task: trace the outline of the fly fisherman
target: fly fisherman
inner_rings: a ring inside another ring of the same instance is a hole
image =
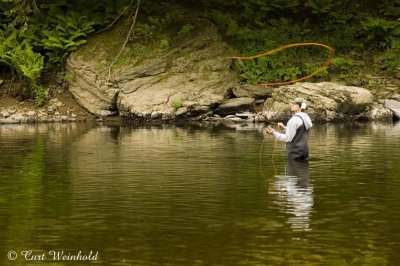
[[[288,160],[308,160],[309,151],[308,147],[309,129],[313,126],[310,117],[305,113],[301,111],[306,109],[306,104],[305,99],[297,98],[291,102],[291,111],[295,113],[288,122],[286,127],[282,123],[278,123],[278,127],[285,130],[285,133],[280,133],[269,127],[267,128],[266,132],[271,135],[272,135],[278,140],[286,142],[286,148],[288,155]]]

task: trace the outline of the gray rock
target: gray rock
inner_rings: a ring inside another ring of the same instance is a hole
[[[104,38],[109,34],[115,34],[119,29],[92,37],[87,44],[71,54],[67,61],[67,69],[75,78],[69,81],[69,89],[79,104],[95,115],[102,116],[106,113],[118,113],[122,116],[145,118],[173,119],[177,116],[195,116],[208,112],[223,102],[239,80],[239,76],[230,67],[232,60],[227,57],[237,53],[223,41],[215,26],[205,19],[201,19],[198,26],[199,32],[196,36],[185,41],[178,47],[174,47],[167,51],[146,55],[145,59],[131,58],[124,64],[113,67],[111,79],[107,81],[108,77],[109,54],[122,44],[122,38],[106,38],[110,40],[108,47],[104,43]],[[181,101],[183,109],[175,110],[172,103],[177,100]]]
[[[20,120],[16,120],[10,117],[2,119],[0,119],[0,124],[16,124],[20,123]]]
[[[393,77],[397,79],[400,79],[400,67],[398,68],[394,71]]]
[[[186,107],[182,107],[177,110],[176,111],[175,115],[178,116],[183,116],[188,113],[188,108]]]
[[[371,110],[374,105],[374,101],[372,93],[365,89],[360,87],[346,86],[330,82],[314,83],[305,82],[287,86],[280,86],[278,92],[272,94],[272,98],[267,99],[264,105],[263,113],[267,120],[271,120],[280,121],[289,119],[292,115],[289,103],[294,99],[298,97],[304,98],[307,102],[308,106],[306,111],[313,120],[322,121],[329,121],[345,119],[345,118],[352,119],[358,117],[363,114],[370,120]]]
[[[101,110],[100,112],[100,116],[105,116],[103,117],[115,115],[117,112],[115,111],[105,110]]]
[[[394,116],[398,119],[400,119],[400,101],[391,99],[387,99],[389,100],[385,100],[384,105],[384,107],[390,109],[393,113]]]
[[[43,112],[40,112],[38,115],[39,118],[44,118],[48,116],[48,114]]]
[[[253,111],[254,109],[254,102],[255,102],[254,98],[244,97],[242,98],[234,98],[226,100],[215,110],[215,113],[225,116],[224,115],[234,114],[240,112]]]
[[[381,105],[377,105],[376,107],[375,105],[369,114],[368,117],[370,117],[371,120],[380,121],[391,121],[393,117],[393,114],[391,110]]]
[[[249,97],[257,99],[266,99],[272,97],[272,93],[277,89],[273,87],[258,86],[250,85],[245,84],[247,85],[238,85],[236,86],[232,89],[232,93],[236,96],[234,97]]]
[[[224,120],[227,121],[225,120],[231,121],[237,123],[245,122],[246,120],[243,119],[238,117],[232,117],[226,118],[225,116]]]
[[[263,105],[265,101],[264,99],[259,99],[257,100],[256,100],[255,104],[258,105]]]
[[[238,117],[247,119],[247,118],[256,116],[256,114],[254,113],[249,112],[246,112],[242,113],[236,113],[235,115]]]
[[[27,114],[28,116],[32,116],[36,115],[36,112],[34,111],[31,111],[27,112]]]
[[[250,122],[254,122],[255,121],[255,117],[250,117],[246,119],[248,120],[246,121]]]
[[[3,111],[2,113],[1,111],[1,115],[5,118],[9,117],[10,115],[7,111]]]
[[[72,53],[68,60],[67,66],[67,70],[74,74],[74,79],[69,82],[69,89],[72,94],[80,105],[87,109],[91,113],[98,115],[104,110],[109,111],[114,108],[118,91],[117,89],[107,86],[106,74],[102,75],[98,75],[94,67],[89,65],[89,63],[76,56]]]
[[[11,115],[15,113],[16,113],[16,109],[8,109],[7,112]]]

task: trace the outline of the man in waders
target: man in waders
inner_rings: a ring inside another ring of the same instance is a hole
[[[308,160],[308,147],[309,129],[313,126],[310,117],[305,113],[301,111],[306,109],[306,102],[302,98],[297,98],[291,102],[291,110],[294,114],[285,127],[282,123],[278,123],[278,127],[285,130],[285,133],[280,133],[269,127],[267,128],[266,132],[271,135],[272,135],[278,140],[286,142],[286,147],[288,155],[288,160]]]

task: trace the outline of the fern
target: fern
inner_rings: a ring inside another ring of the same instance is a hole
[[[43,49],[48,58],[49,66],[62,66],[64,63],[67,56],[71,51],[75,50],[80,46],[86,43],[86,36],[94,31],[95,22],[91,21],[87,16],[83,16],[79,13],[75,11],[71,11],[64,13],[62,9],[62,3],[60,6],[46,5],[42,5],[42,7],[48,8],[48,16],[44,19],[41,17],[36,17],[28,35],[36,46],[37,47]]]
[[[38,84],[43,68],[43,56],[38,53],[35,53],[27,40],[23,38],[23,34],[18,30],[11,26],[9,26],[4,30],[0,30],[0,62],[3,63],[16,70],[18,74],[25,78],[29,83],[34,93],[37,104],[41,105],[44,101],[44,90]]]

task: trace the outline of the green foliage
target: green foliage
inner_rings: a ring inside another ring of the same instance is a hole
[[[399,68],[400,8],[400,0],[364,1],[334,0],[272,0],[268,1],[252,0],[234,0],[230,1],[218,0],[176,0],[174,4],[168,3],[161,4],[157,1],[142,1],[139,17],[129,51],[122,56],[143,56],[154,50],[171,47],[175,40],[172,36],[183,37],[195,29],[192,13],[178,6],[181,4],[193,9],[203,10],[230,42],[241,54],[248,55],[257,54],[289,43],[306,42],[320,42],[333,46],[339,56],[333,63],[333,68],[343,77],[350,74],[355,66],[351,60],[358,60],[365,54],[379,53],[385,55],[382,61],[390,74]],[[45,62],[46,70],[62,67],[69,53],[85,43],[89,34],[111,23],[132,1],[128,0],[91,0],[79,1],[57,0],[8,0],[0,2],[0,22],[4,25],[10,25],[4,38],[9,40],[0,44],[1,62],[11,67],[32,84],[37,84]],[[243,78],[253,83],[263,80],[268,81],[284,81],[291,80],[315,71],[326,60],[326,50],[302,48],[286,50],[273,56],[253,61],[243,61],[238,67]],[[326,71],[319,74],[317,78],[330,78]]]
[[[387,65],[387,69],[390,74],[393,74],[396,70],[400,69],[400,40],[399,40],[395,42],[393,42],[392,48],[386,51],[384,55],[384,61]]]
[[[193,25],[189,23],[190,24],[185,24],[178,33],[178,35],[186,35],[194,30],[194,26]]]
[[[43,86],[39,85],[35,83],[31,85],[31,88],[34,94],[35,102],[38,106],[42,106],[44,104],[46,95]]]
[[[242,77],[249,82],[253,84],[261,81],[274,82],[288,81],[296,79],[311,73],[320,68],[327,58],[327,53],[325,49],[309,47],[300,47],[287,49],[275,54],[260,58],[256,60],[245,60],[238,67]],[[298,25],[293,25],[292,21],[288,19],[270,19],[263,29],[257,30],[246,27],[239,27],[233,19],[229,18],[227,25],[227,34],[232,42],[240,51],[244,55],[254,55],[259,54],[289,43],[303,42],[303,29]],[[215,12],[212,15],[220,20],[227,18],[226,14]],[[317,76],[320,78],[327,76],[326,70]]]
[[[179,99],[174,100],[171,104],[171,108],[172,107],[177,110],[178,109],[182,107],[182,101]]]
[[[389,47],[392,42],[398,40],[400,37],[400,20],[387,20],[379,18],[373,17],[368,17],[363,21],[361,23],[361,35],[365,36],[367,41],[373,43],[379,47],[385,48]]]
[[[305,6],[309,8],[310,8],[311,12],[315,14],[325,14],[329,12],[334,8],[337,1],[325,0],[308,0],[305,2]]]
[[[350,58],[340,57],[335,57],[332,61],[332,65],[337,69],[340,74],[339,73],[339,77],[343,78],[348,76],[352,71],[355,65],[354,61]]]
[[[169,42],[167,38],[163,38],[162,40],[161,38],[160,44],[161,45],[159,45],[161,49],[165,49],[169,47],[170,46]]]
[[[63,65],[68,54],[72,51],[77,49],[81,45],[86,43],[86,38],[88,34],[94,31],[94,22],[90,21],[88,17],[80,15],[78,12],[72,11],[65,13],[59,8],[52,7],[48,11],[48,15],[45,19],[41,18],[36,18],[36,23],[32,25],[30,31],[31,35],[29,36],[34,44],[38,47],[42,49],[47,56],[50,66],[59,66]]]
[[[72,81],[74,78],[74,74],[71,72],[67,71],[65,74],[63,80],[69,82],[67,81]]]
[[[5,1],[3,0],[3,2],[8,2],[13,4],[7,8],[4,12],[5,15],[10,18],[11,25],[15,26],[16,25],[22,25],[28,22],[30,18],[30,17],[33,13],[38,12],[38,8],[36,4],[36,0],[17,0]]]
[[[81,45],[87,42],[86,39],[89,34],[95,31],[95,27],[104,25],[111,22],[122,7],[126,6],[131,1],[125,0],[107,0],[101,1],[89,0],[76,3],[71,1],[61,0],[50,1],[44,0],[12,0],[0,2],[0,22],[8,26],[0,30],[0,62],[16,70],[18,74],[29,82],[33,94],[38,105],[44,104],[45,98],[45,89],[38,83],[46,61],[47,70],[63,67],[67,55]]]
[[[22,31],[17,31],[13,26],[9,26],[3,30],[0,30],[0,63],[3,63],[16,70],[18,74],[26,79],[29,83],[34,93],[36,102],[40,105],[44,102],[44,90],[38,84],[43,67],[43,56],[38,53],[35,53],[26,38],[24,38]]]
[[[254,55],[289,43],[306,42],[318,42],[328,44],[336,49],[336,54],[342,57],[334,61],[334,67],[341,78],[345,77],[355,72],[356,67],[351,60],[359,60],[366,54],[380,53],[385,50],[385,62],[390,73],[398,67],[399,61],[398,50],[393,48],[396,42],[400,37],[400,0],[370,1],[324,0],[289,1],[279,0],[268,1],[250,0],[243,1],[233,0],[228,3],[221,0],[201,1],[208,10],[208,15],[217,25],[234,47],[243,55]],[[253,84],[261,80],[270,81],[283,81],[315,71],[319,65],[313,62],[322,62],[326,57],[321,53],[308,53],[304,48],[293,53],[284,51],[282,56],[260,60],[254,62],[244,61],[240,68],[243,77]],[[316,77],[320,78],[329,77],[328,71],[324,71]],[[352,57],[347,61],[343,61],[344,55]],[[364,61],[370,59],[365,57]]]
[[[138,22],[135,29],[135,34],[134,38],[139,39],[146,41],[150,40],[154,35],[155,32],[157,28],[157,26],[153,24],[142,23]]]

